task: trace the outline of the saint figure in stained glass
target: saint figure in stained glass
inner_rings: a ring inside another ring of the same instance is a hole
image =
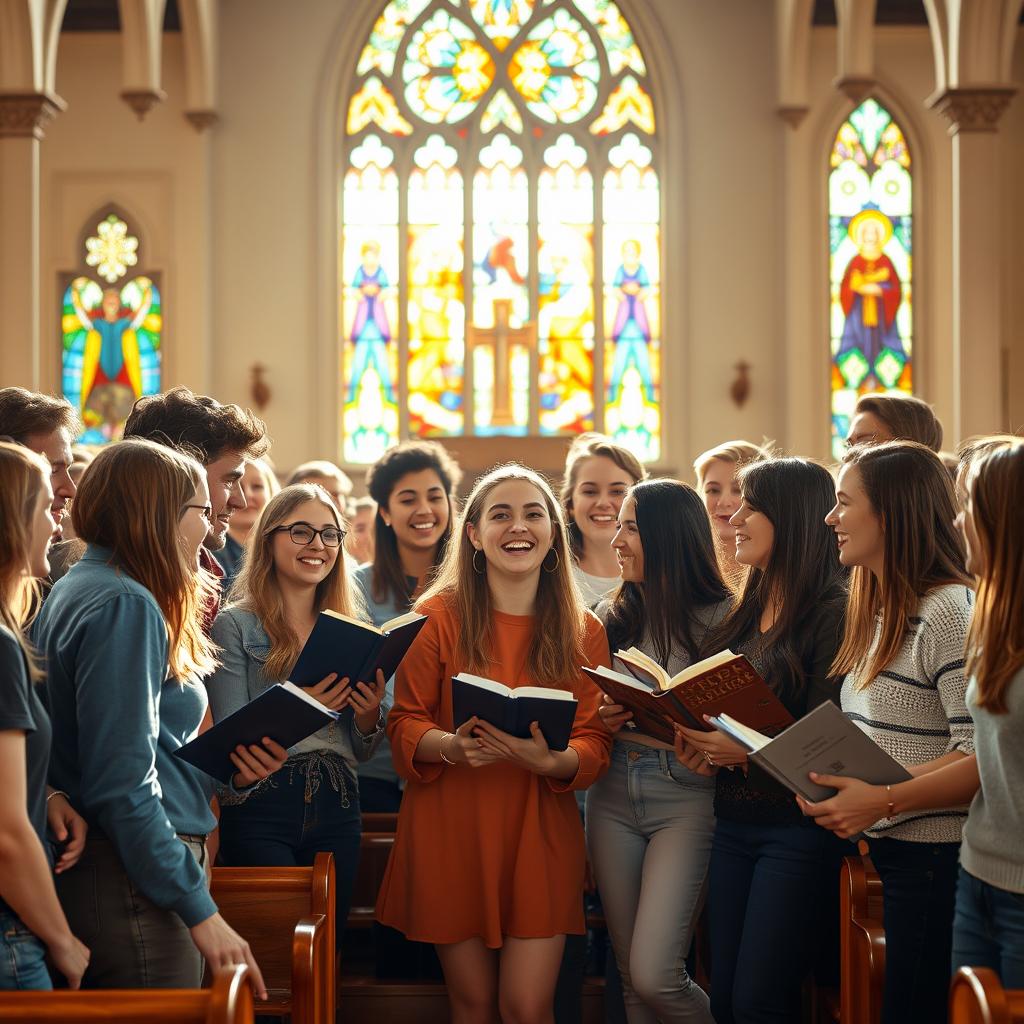
[[[351,285],[360,293],[350,338],[353,343],[353,363],[350,373],[348,402],[355,399],[355,384],[371,367],[377,374],[387,402],[396,401],[388,360],[387,344],[391,339],[391,331],[381,294],[389,285],[387,275],[380,263],[381,248],[378,242],[368,241],[361,248],[362,262]]]
[[[608,401],[614,401],[621,385],[624,373],[633,365],[639,373],[648,401],[654,401],[654,386],[648,349],[651,339],[650,326],[645,304],[645,299],[651,278],[641,261],[641,247],[638,241],[631,239],[625,242],[622,249],[622,262],[617,271],[613,284],[622,293],[612,333],[614,345],[614,361],[608,380]]]

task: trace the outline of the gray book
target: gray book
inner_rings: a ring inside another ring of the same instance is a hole
[[[809,772],[855,778],[874,785],[894,784],[911,779],[910,773],[878,745],[831,701],[823,703],[772,739],[723,714],[709,719],[713,725],[748,750],[749,760],[760,767],[788,789],[810,801],[817,802],[835,795],[836,789],[813,783],[808,776]]]

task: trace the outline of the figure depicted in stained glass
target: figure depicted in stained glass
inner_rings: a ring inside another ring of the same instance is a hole
[[[538,319],[539,337],[547,342],[544,364],[558,391],[544,395],[545,399],[561,396],[562,401],[569,399],[574,392],[591,393],[593,385],[593,359],[590,351],[593,341],[593,294],[587,270],[574,255],[556,241],[545,247],[551,249],[539,274],[539,310]]]
[[[901,283],[895,266],[883,250],[893,233],[893,224],[887,216],[876,209],[867,208],[851,218],[847,233],[859,251],[850,260],[840,285],[840,299],[845,318],[837,360],[841,370],[847,361],[842,358],[846,352],[860,351],[868,369],[860,374],[877,373],[876,365],[887,349],[903,362],[906,356],[897,325],[896,316],[902,297]],[[861,380],[849,380],[850,386],[859,386]]]
[[[488,248],[478,266],[490,284],[495,284],[501,279],[505,279],[517,285],[524,285],[525,279],[516,267],[516,257],[514,251],[514,240],[506,235],[502,235]]]
[[[395,402],[394,386],[388,360],[388,344],[391,339],[391,331],[381,292],[389,286],[388,276],[381,264],[381,247],[377,242],[371,241],[363,245],[361,251],[362,262],[351,285],[360,292],[360,297],[349,338],[354,345],[352,366],[349,371],[347,401],[353,401],[358,386],[365,372],[372,368],[377,374],[387,402]]]
[[[648,401],[654,402],[654,386],[649,353],[651,333],[645,300],[651,279],[641,261],[641,246],[637,240],[627,240],[622,246],[622,262],[617,271],[613,282],[621,295],[611,336],[615,345],[613,365],[608,380],[608,400],[613,402],[622,384],[624,374],[631,365],[637,368]]]
[[[68,290],[73,317],[84,333],[73,347],[78,349],[81,359],[80,389],[76,396],[86,430],[100,430],[104,439],[116,438],[136,399],[145,393],[151,393],[156,387],[146,388],[147,378],[154,376],[159,358],[153,332],[138,330],[146,322],[154,302],[154,286],[148,278],[138,278],[123,289],[107,288],[102,291],[98,304],[88,309],[83,301],[84,286],[91,284],[85,279],[78,279]],[[77,325],[64,322],[65,335]],[[158,340],[159,322],[148,326],[156,330]]]

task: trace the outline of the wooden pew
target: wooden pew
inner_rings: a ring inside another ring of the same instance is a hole
[[[204,989],[152,989],[31,992],[0,992],[0,1022],[52,1022],[56,1024],[83,1024],[100,1021],[116,1024],[254,1024],[254,1001],[249,967],[240,964],[216,969],[213,973],[211,987]]]
[[[354,882],[352,898],[347,923],[347,928],[368,929],[373,925],[376,902],[395,837],[393,832],[375,832],[363,831],[361,839],[360,859]]]
[[[312,867],[278,867],[212,868],[211,894],[225,920],[249,942],[267,987],[270,1002],[259,1004],[260,1014],[290,1015],[293,1024],[334,1024],[336,1001],[336,963],[335,880],[333,854],[319,852]]]
[[[367,833],[392,833],[396,832],[398,814],[390,812],[365,812],[361,815],[362,825],[362,832]]]
[[[996,972],[986,968],[961,967],[956,973],[950,987],[950,1024],[1021,1024],[1024,1020],[1024,990],[1004,990]]]
[[[877,1024],[880,1015],[884,985],[885,959],[885,935],[882,923],[882,883],[868,858],[846,857],[840,873],[840,954],[841,976],[840,1011],[841,1024]]]

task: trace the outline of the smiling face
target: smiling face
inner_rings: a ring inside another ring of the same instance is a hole
[[[192,498],[186,503],[189,507],[183,509],[179,521],[179,533],[188,563],[199,568],[199,552],[207,538],[210,528],[210,520],[206,518],[206,508],[211,504],[208,487],[205,477],[199,481]]]
[[[205,467],[211,504],[213,509],[213,522],[204,545],[210,550],[221,550],[224,546],[229,525],[234,512],[246,509],[246,501],[241,484],[245,468],[243,454],[238,452],[226,452]]]
[[[730,523],[735,530],[735,549],[737,562],[764,571],[769,564],[774,544],[775,529],[771,521],[763,512],[755,510],[745,501],[741,501],[740,507],[731,518]]]
[[[862,474],[856,465],[844,465],[839,472],[836,487],[836,503],[824,521],[835,530],[839,551],[840,562],[845,566],[864,566],[880,577],[884,561],[884,533],[881,519],[876,512],[863,486]]]
[[[495,486],[484,500],[482,513],[478,524],[468,523],[466,528],[469,539],[474,548],[482,552],[487,561],[487,574],[519,579],[540,572],[542,564],[554,541],[554,527],[543,493],[528,480],[509,480]]]
[[[581,461],[576,470],[577,478],[570,499],[569,513],[583,536],[585,545],[592,544],[607,548],[617,531],[617,517],[628,489],[635,481],[611,459],[604,456],[595,456]]]
[[[49,480],[43,479],[36,499],[29,533],[28,574],[37,578],[44,578],[50,573],[48,557],[49,550],[55,534],[56,526],[51,510],[53,496]]]
[[[443,537],[450,518],[449,500],[440,476],[433,468],[427,468],[401,476],[392,490],[386,507],[382,507],[379,512],[385,524],[394,530],[399,549],[418,554],[435,549]]]
[[[61,540],[61,523],[67,512],[67,504],[75,495],[77,488],[69,473],[73,460],[70,435],[66,430],[59,428],[51,433],[31,435],[25,438],[25,446],[48,460],[51,468],[50,484],[52,495],[50,510],[54,521],[54,541]]]
[[[723,459],[714,459],[705,468],[702,481],[702,497],[718,539],[727,550],[731,550],[735,543],[735,527],[729,522],[741,504],[740,486],[737,474],[737,466],[734,462]]]
[[[615,550],[619,564],[621,578],[626,582],[644,583],[644,554],[636,519],[636,501],[632,495],[628,495],[622,504],[618,518],[618,528],[612,541],[612,546]]]
[[[303,587],[315,587],[329,575],[339,556],[341,548],[325,546],[319,533],[306,544],[296,544],[287,529],[280,529],[274,535],[271,549],[275,568],[279,580]],[[317,500],[309,500],[297,505],[280,525],[287,528],[297,524],[304,524],[318,530],[339,528],[335,511],[325,503]]]

